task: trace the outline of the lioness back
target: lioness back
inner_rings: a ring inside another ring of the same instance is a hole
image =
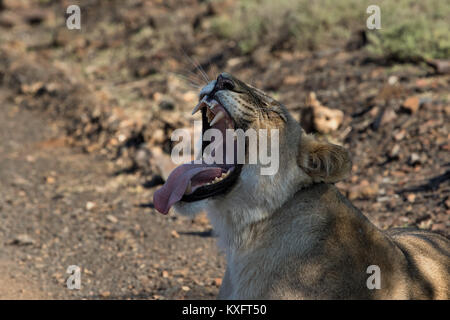
[[[417,229],[400,229],[396,229],[387,230],[386,234],[390,236],[403,253],[408,265],[408,272],[412,280],[411,284],[410,292],[414,293],[411,299],[450,299],[450,293],[449,281],[450,277],[450,259],[449,240],[443,236],[435,233]]]
[[[301,299],[449,299],[450,259],[450,240],[438,234],[418,229],[393,229],[384,231],[377,228],[332,185],[321,184],[299,192],[274,216],[272,221],[264,231],[264,237],[258,237],[258,247],[252,250],[255,255],[248,260],[256,261],[265,255],[269,262],[271,258],[284,263],[273,263],[270,273],[277,275],[277,284],[262,289],[266,298]],[[378,268],[381,280],[380,288],[368,288],[367,281],[370,275],[367,271],[370,266]],[[270,267],[266,262],[259,270]],[[305,242],[315,244],[304,247]],[[284,248],[283,252],[279,251],[280,246]]]

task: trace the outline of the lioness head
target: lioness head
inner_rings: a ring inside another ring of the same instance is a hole
[[[221,147],[224,151],[224,163],[190,163],[180,166],[173,171],[163,187],[156,192],[154,198],[155,209],[166,214],[172,205],[182,214],[192,214],[204,209],[220,211],[224,214],[240,215],[240,219],[247,221],[263,218],[278,208],[299,189],[318,182],[335,182],[341,179],[349,172],[351,165],[347,151],[342,147],[325,142],[320,142],[305,133],[298,123],[289,113],[286,107],[262,91],[247,84],[226,73],[221,73],[216,80],[212,81],[201,90],[199,97],[199,103],[194,109],[193,113],[202,111],[203,134],[209,129],[217,129],[224,137]],[[258,153],[261,147],[267,145],[267,150],[275,150],[279,165],[272,174],[261,174],[261,170],[268,165],[259,159],[254,164],[250,160],[257,149],[252,149],[252,143],[258,144]],[[267,130],[266,144],[262,144],[262,136],[258,135],[253,141],[248,137],[241,141],[237,137],[231,142],[225,138],[227,129],[243,132]],[[208,148],[209,142],[203,142],[202,149],[203,157],[214,155]],[[236,158],[238,148],[244,148],[245,162],[241,163]],[[229,158],[226,150],[234,150],[234,157]]]

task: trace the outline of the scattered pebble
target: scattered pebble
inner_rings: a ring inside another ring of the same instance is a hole
[[[421,163],[421,159],[419,155],[420,154],[414,153],[412,153],[409,158],[408,163],[409,165],[414,166],[414,165],[419,164]]]
[[[46,183],[49,184],[54,184],[55,182],[55,178],[51,176],[47,176],[49,177],[46,177]]]
[[[417,195],[410,193],[412,194],[408,194],[407,197],[408,202],[413,203],[415,202],[416,196]]]
[[[117,224],[118,220],[115,216],[111,215],[107,215],[106,217],[109,222],[110,220],[110,222],[115,224],[116,222]]]
[[[96,203],[91,201],[88,201],[86,204],[86,209],[89,211],[93,210],[96,206]]]
[[[400,152],[400,146],[397,144],[395,144],[388,154],[390,158],[397,158]]]
[[[450,209],[450,198],[447,198],[445,201],[445,207],[448,209]]]
[[[328,108],[322,105],[317,98],[315,92],[310,92],[307,103],[307,108],[305,108],[301,116],[301,123],[305,130],[309,131],[313,129],[321,133],[327,134],[338,129],[342,123],[344,118],[344,114],[341,110]]]
[[[214,280],[213,278],[212,284],[215,286],[220,287],[222,283],[222,278],[215,278]]]
[[[36,242],[27,234],[21,234],[17,236],[14,239],[9,242],[9,244],[14,245],[23,246],[32,245]]]
[[[401,130],[394,135],[394,139],[397,141],[403,140],[406,135],[406,130],[403,129]]]
[[[415,96],[414,96],[406,99],[402,105],[402,108],[412,114],[416,113],[420,106],[420,101],[419,97]]]

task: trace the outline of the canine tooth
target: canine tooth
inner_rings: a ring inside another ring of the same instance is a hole
[[[206,97],[207,96],[203,97],[200,101],[194,108],[192,112],[192,116],[193,115],[200,110],[203,105],[206,101]]]
[[[200,110],[200,105],[201,107],[202,102],[201,102],[197,104],[194,108],[192,112],[192,116],[193,115]]]
[[[215,116],[213,120],[210,123],[211,126],[218,122],[219,121],[225,116],[223,112],[224,111],[219,111]]]
[[[185,194],[187,194],[191,192],[192,190],[192,184],[190,180],[188,184],[188,185],[185,191]]]

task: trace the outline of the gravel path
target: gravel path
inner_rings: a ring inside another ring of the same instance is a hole
[[[224,267],[223,257],[218,253],[210,225],[202,215],[194,220],[179,217],[158,215],[150,205],[153,189],[146,189],[138,175],[115,175],[109,161],[98,156],[84,153],[67,145],[57,122],[46,119],[44,114],[18,108],[8,96],[8,92],[2,91],[0,95],[0,134],[2,141],[0,145],[0,261],[0,298],[27,299],[57,298],[64,299],[97,298],[142,298],[146,299],[185,298],[211,299],[216,295]],[[66,288],[67,268],[71,265],[77,265],[82,269],[80,290],[70,290]]]
[[[87,1],[83,6],[82,31],[67,30],[64,16],[66,3],[41,1],[6,1],[0,16],[0,138],[0,268],[0,298],[77,298],[210,299],[216,296],[224,270],[224,258],[217,250],[210,224],[203,215],[195,219],[159,215],[151,205],[154,188],[149,185],[167,175],[168,159],[172,145],[171,134],[177,128],[192,127],[191,112],[203,82],[193,62],[197,61],[212,79],[224,70],[266,91],[284,103],[305,128],[313,130],[308,111],[312,92],[322,106],[343,111],[344,117],[341,126],[329,134],[318,134],[323,138],[342,145],[351,151],[353,163],[351,176],[336,185],[378,228],[417,227],[450,235],[450,138],[449,73],[441,74],[421,63],[403,63],[389,59],[374,59],[365,48],[355,49],[343,43],[337,49],[306,52],[283,47],[271,49],[264,42],[256,51],[244,54],[236,43],[211,32],[214,19],[227,16],[227,7],[216,1],[188,1],[182,6],[179,1]],[[67,290],[67,269],[71,264],[81,267],[81,290]]]

